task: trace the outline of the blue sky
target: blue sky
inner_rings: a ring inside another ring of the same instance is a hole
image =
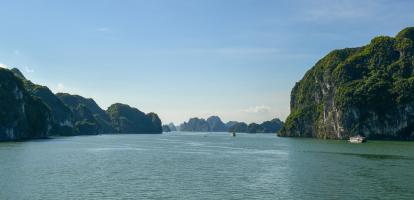
[[[224,121],[235,120],[250,122],[259,122],[277,117],[284,120],[289,113],[290,89],[316,61],[333,49],[365,45],[376,35],[394,35],[403,28],[414,25],[414,1],[378,0],[348,0],[344,1],[324,0],[303,1],[241,0],[119,0],[45,1],[39,0],[15,1],[0,1],[0,66],[19,67],[31,81],[47,86],[55,92],[67,92],[93,98],[105,109],[114,102],[127,103],[145,112],[157,112],[165,123],[170,122],[180,123],[193,116],[206,117],[219,114]]]

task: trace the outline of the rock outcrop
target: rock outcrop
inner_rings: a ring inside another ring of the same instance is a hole
[[[162,128],[161,121],[158,116],[154,113],[145,114],[137,109],[125,104],[116,103],[110,106],[107,110],[107,112],[110,118],[112,127],[113,127],[116,133],[162,133]]]
[[[212,116],[206,119],[200,118],[191,118],[188,122],[184,122],[184,123],[180,125],[180,131],[197,132],[225,132],[229,129],[226,126],[218,116]]]
[[[275,133],[279,132],[282,128],[284,124],[280,119],[276,118],[270,121],[266,121],[260,124],[255,123],[247,124],[243,122],[238,122],[231,126],[228,130],[229,132],[248,133]]]
[[[151,113],[145,114],[136,109],[123,104],[115,104],[108,109],[108,112],[101,109],[93,99],[88,99],[80,96],[61,93],[55,94],[47,87],[35,84],[29,80],[17,69],[8,70],[0,67],[0,141],[22,140],[27,139],[44,138],[57,135],[62,136],[85,135],[91,135],[107,133],[162,133],[161,121],[156,113]]]
[[[180,125],[180,131],[191,132],[209,132],[210,130],[209,124],[208,123],[205,119],[199,118],[191,118],[188,122],[184,122],[184,123]]]
[[[222,120],[217,116],[211,116],[207,120],[200,118],[191,118],[188,122],[184,122],[180,127],[180,131],[197,132],[227,132],[250,133],[275,133],[279,131],[283,126],[283,122],[276,118],[270,121],[266,121],[260,124],[253,123],[249,124],[249,125],[243,122],[229,121],[231,122],[223,123]]]
[[[218,116],[212,116],[207,119],[207,122],[209,126],[209,131],[212,132],[223,132],[227,131],[227,127],[226,126]]]
[[[34,97],[26,90],[22,79],[14,75],[12,71],[0,67],[0,100],[1,98],[0,107],[0,141],[18,140],[40,138],[48,137],[53,124],[52,114],[48,107],[38,98]]]
[[[86,98],[78,95],[74,95],[65,93],[57,93],[56,96],[70,108],[74,114],[75,118],[74,125],[75,123],[75,129],[77,134],[93,134],[110,133],[115,131],[111,126],[109,115],[104,110],[100,108],[94,100],[90,98]]]
[[[372,139],[387,139],[414,140],[414,28],[406,28],[395,37],[380,36],[373,39],[370,44],[362,47],[335,50],[316,63],[314,67],[307,72],[301,81],[296,84],[291,93],[291,113],[287,119],[284,127],[279,136],[293,136],[338,139],[345,139],[355,135],[362,135]]]
[[[55,95],[48,87],[35,84],[29,80],[27,80],[21,72],[16,68],[11,69],[15,76],[19,78],[23,81],[25,89],[33,96],[38,98],[48,107],[51,112],[53,124],[52,123],[52,128],[50,132],[51,135],[74,135],[73,124],[73,114],[69,108],[57,97]]]

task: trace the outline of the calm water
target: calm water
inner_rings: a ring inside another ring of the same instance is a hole
[[[181,199],[414,199],[414,142],[389,142],[371,141],[365,145],[349,144],[343,141],[328,141],[309,139],[278,138],[273,135],[257,135],[239,134],[235,139],[226,134],[181,133],[159,135],[110,135],[70,137],[14,143],[0,143],[0,199]]]

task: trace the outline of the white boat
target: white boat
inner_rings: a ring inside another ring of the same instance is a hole
[[[232,132],[232,136],[235,137],[236,137],[236,132]]]
[[[349,138],[349,142],[352,143],[362,143],[366,142],[366,138],[359,135],[358,136],[352,137]]]

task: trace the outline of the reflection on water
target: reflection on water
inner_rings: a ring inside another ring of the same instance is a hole
[[[336,154],[350,156],[356,156],[362,158],[376,160],[383,160],[387,159],[396,160],[414,160],[414,158],[412,157],[403,156],[399,155],[395,155],[379,154],[371,154],[357,153],[353,153],[335,152],[325,152],[311,151],[307,151],[311,153],[331,154]]]

